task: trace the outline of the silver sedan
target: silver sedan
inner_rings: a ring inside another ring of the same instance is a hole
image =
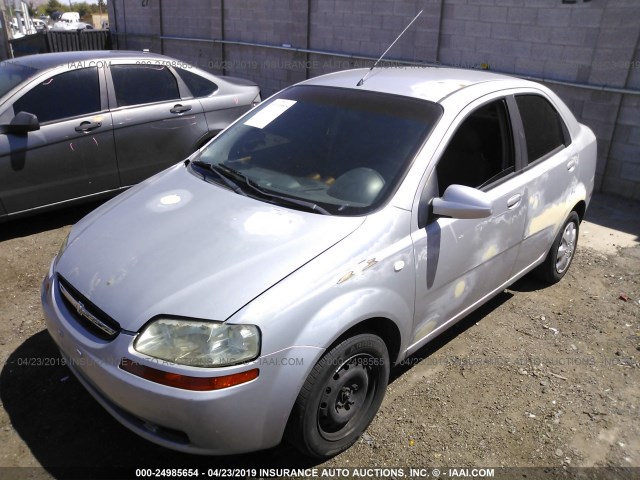
[[[364,70],[345,71],[308,80],[280,92],[244,116],[186,161],[158,174],[97,209],[75,225],[43,281],[42,302],[49,331],[78,379],[117,420],[146,439],[173,449],[194,453],[227,454],[269,448],[286,438],[306,454],[320,458],[332,456],[352,445],[369,425],[383,400],[391,368],[531,270],[550,283],[558,282],[568,270],[577,244],[579,226],[594,190],[596,138],[548,88],[532,82],[484,72],[441,68],[375,69],[363,82]]]

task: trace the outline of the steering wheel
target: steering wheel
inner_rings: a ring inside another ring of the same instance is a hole
[[[365,205],[369,205],[373,203],[384,186],[385,181],[381,174],[375,170],[367,167],[360,167],[350,170],[339,176],[327,191],[327,194],[338,199]]]

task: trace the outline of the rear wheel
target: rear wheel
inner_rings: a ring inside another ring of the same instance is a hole
[[[540,265],[536,271],[537,276],[541,279],[551,284],[556,283],[561,280],[568,270],[574,256],[578,240],[580,218],[575,211],[572,211],[557,236],[544,262]]]
[[[389,357],[385,343],[378,336],[371,334],[359,334],[347,339],[330,349],[314,367],[306,381],[297,399],[289,422],[287,435],[292,444],[304,454],[318,458],[325,458],[333,456],[348,448],[358,439],[373,419],[384,397],[389,375]]]

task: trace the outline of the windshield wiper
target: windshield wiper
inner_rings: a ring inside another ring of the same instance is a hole
[[[269,192],[263,190],[257,186],[245,175],[241,172],[230,167],[224,164],[217,164],[216,167],[229,173],[242,180],[244,184],[260,195],[267,198],[280,200],[289,204],[301,207],[313,212],[317,212],[326,215],[331,215],[331,213],[322,207],[314,203],[291,197],[283,196]]]
[[[191,163],[197,166],[204,168],[213,173],[217,176],[232,190],[236,193],[247,197],[247,194],[239,185],[229,178],[226,173],[221,172],[225,172],[225,168],[220,168],[220,166],[212,164],[198,160],[192,160]]]

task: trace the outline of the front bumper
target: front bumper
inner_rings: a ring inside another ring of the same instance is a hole
[[[172,449],[190,453],[218,455],[240,453],[270,448],[280,443],[291,409],[308,373],[322,353],[322,349],[311,347],[293,347],[263,356],[248,364],[212,369],[186,367],[153,360],[138,353],[132,347],[134,335],[122,331],[113,341],[101,340],[90,333],[77,322],[64,303],[52,268],[42,284],[41,299],[47,328],[73,373],[92,395],[109,413],[130,430],[153,442]],[[206,376],[227,375],[257,368],[260,376],[250,382],[220,390],[202,392],[183,390],[154,383],[121,370],[118,365],[123,357],[157,369],[194,376]]]

